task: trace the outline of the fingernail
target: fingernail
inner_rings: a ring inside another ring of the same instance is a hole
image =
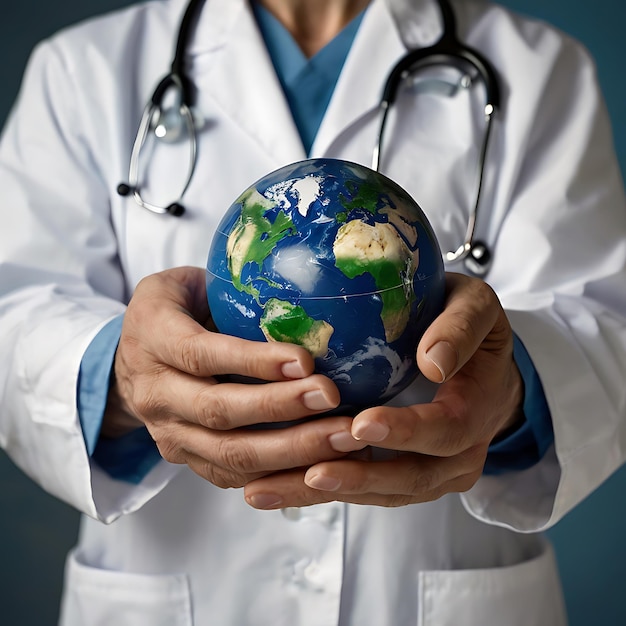
[[[310,475],[306,474],[304,481],[309,487],[324,491],[337,491],[341,485],[341,480],[336,478],[317,473],[314,473]]]
[[[330,435],[328,439],[333,450],[340,452],[350,452],[362,449],[364,444],[355,439],[349,431],[340,431]]]
[[[245,498],[248,504],[257,509],[270,509],[279,507],[283,502],[282,498],[276,494],[266,494],[260,493]]]
[[[451,344],[445,341],[440,341],[431,347],[424,355],[437,367],[441,375],[441,379],[434,382],[444,382],[449,374],[454,371],[457,364],[458,356]]]
[[[299,361],[290,361],[282,364],[281,369],[282,374],[287,378],[293,379],[297,379],[301,378],[306,377],[307,374],[304,369],[302,365]]]
[[[309,409],[315,411],[319,411],[334,408],[337,406],[334,402],[330,401],[320,389],[304,392],[302,399],[305,406]]]
[[[379,442],[385,439],[388,435],[390,431],[389,427],[385,424],[377,422],[370,422],[362,423],[358,422],[353,428],[352,434],[355,439],[360,440],[364,440],[370,442]]]

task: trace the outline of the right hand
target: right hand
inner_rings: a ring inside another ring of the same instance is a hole
[[[329,378],[313,373],[314,361],[306,349],[290,344],[249,341],[215,332],[206,300],[204,269],[183,267],[151,275],[140,282],[127,308],[114,364],[114,375],[101,436],[116,437],[145,424],[164,459],[172,463],[186,464],[199,475],[219,487],[239,487],[268,474],[341,458],[348,452],[365,447],[350,436],[351,417],[334,417],[305,421],[289,428],[248,429],[244,427],[260,423],[280,423],[322,413],[339,406],[339,391]],[[263,384],[219,382],[218,378],[234,375],[267,381]]]

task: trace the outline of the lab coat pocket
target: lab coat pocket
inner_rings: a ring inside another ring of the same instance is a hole
[[[60,626],[168,626],[193,626],[189,580],[185,575],[161,575],[157,576],[119,572],[94,568],[81,562],[80,554],[75,551],[68,556],[65,573],[65,590],[61,610]]]
[[[513,566],[488,569],[421,572],[419,584],[419,626],[565,626],[567,622],[562,594],[553,549],[546,543],[543,550],[537,557]]]

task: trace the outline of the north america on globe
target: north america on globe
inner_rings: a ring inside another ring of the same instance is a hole
[[[290,342],[305,347],[316,360],[316,369],[332,378],[339,388],[343,404],[359,408],[388,400],[408,385],[416,376],[415,350],[420,336],[441,308],[443,299],[443,265],[436,239],[421,209],[401,187],[382,175],[356,163],[332,159],[312,159],[287,166],[269,174],[244,191],[227,212],[212,243],[207,264],[207,294],[214,321],[221,332],[258,340]]]

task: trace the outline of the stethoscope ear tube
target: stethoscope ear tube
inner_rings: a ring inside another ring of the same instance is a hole
[[[191,0],[184,13],[177,38],[175,55],[169,73],[159,82],[143,112],[131,153],[128,181],[118,184],[117,193],[123,196],[132,195],[138,205],[154,213],[181,216],[185,211],[182,200],[190,184],[196,166],[197,156],[197,129],[192,110],[193,88],[185,73],[184,60],[194,23],[205,0]],[[388,113],[396,98],[403,81],[415,72],[431,66],[449,64],[465,74],[470,66],[484,84],[486,125],[478,163],[478,177],[475,203],[470,214],[463,244],[457,250],[444,253],[445,260],[450,263],[465,261],[466,268],[473,274],[484,276],[489,270],[492,254],[485,243],[474,240],[476,221],[481,200],[485,166],[493,117],[500,108],[500,95],[498,79],[492,66],[483,55],[459,41],[456,34],[456,20],[449,0],[438,0],[443,18],[443,34],[437,42],[429,47],[412,50],[401,59],[391,71],[384,86],[380,104],[380,123],[372,160],[372,169],[379,170]],[[179,200],[167,206],[158,206],[147,201],[142,197],[139,183],[140,155],[151,130],[166,137],[176,137],[176,133],[171,133],[162,106],[169,91],[174,91],[176,105],[171,112],[183,121],[175,126],[179,130],[183,124],[189,140],[189,165],[186,179]]]
[[[184,13],[179,30],[176,44],[175,53],[171,66],[171,70],[169,76],[179,84],[181,103],[191,109],[193,105],[193,88],[191,83],[187,78],[185,67],[185,56],[187,51],[195,21],[199,15],[205,0],[191,0]],[[167,80],[167,75],[164,80]]]
[[[443,65],[451,65],[462,72],[467,72],[468,66],[473,69],[484,84],[485,92],[485,100],[484,111],[486,124],[479,156],[475,202],[470,214],[463,243],[455,250],[444,253],[444,259],[449,263],[464,261],[466,267],[472,274],[483,277],[487,274],[491,266],[492,254],[484,242],[474,241],[475,228],[482,194],[486,161],[493,118],[500,107],[500,94],[498,78],[493,67],[483,55],[459,41],[456,34],[456,21],[448,0],[439,0],[443,21],[443,33],[439,40],[431,46],[412,50],[403,57],[390,72],[384,87],[379,106],[380,122],[372,158],[372,169],[379,171],[383,147],[384,135],[388,114],[404,81],[413,74],[428,67]]]
[[[178,216],[184,215],[185,209],[181,201],[189,186],[194,173],[197,159],[197,146],[196,125],[192,111],[192,87],[184,72],[184,59],[194,20],[198,15],[204,0],[191,0],[183,16],[178,34],[175,53],[170,72],[160,80],[143,112],[130,157],[128,182],[119,183],[117,193],[122,196],[132,195],[138,205],[156,214]],[[183,121],[189,140],[189,164],[186,179],[178,200],[165,207],[148,202],[142,197],[139,182],[140,156],[150,130],[155,124],[155,120],[161,117],[165,95],[173,90],[177,99],[178,113]]]

